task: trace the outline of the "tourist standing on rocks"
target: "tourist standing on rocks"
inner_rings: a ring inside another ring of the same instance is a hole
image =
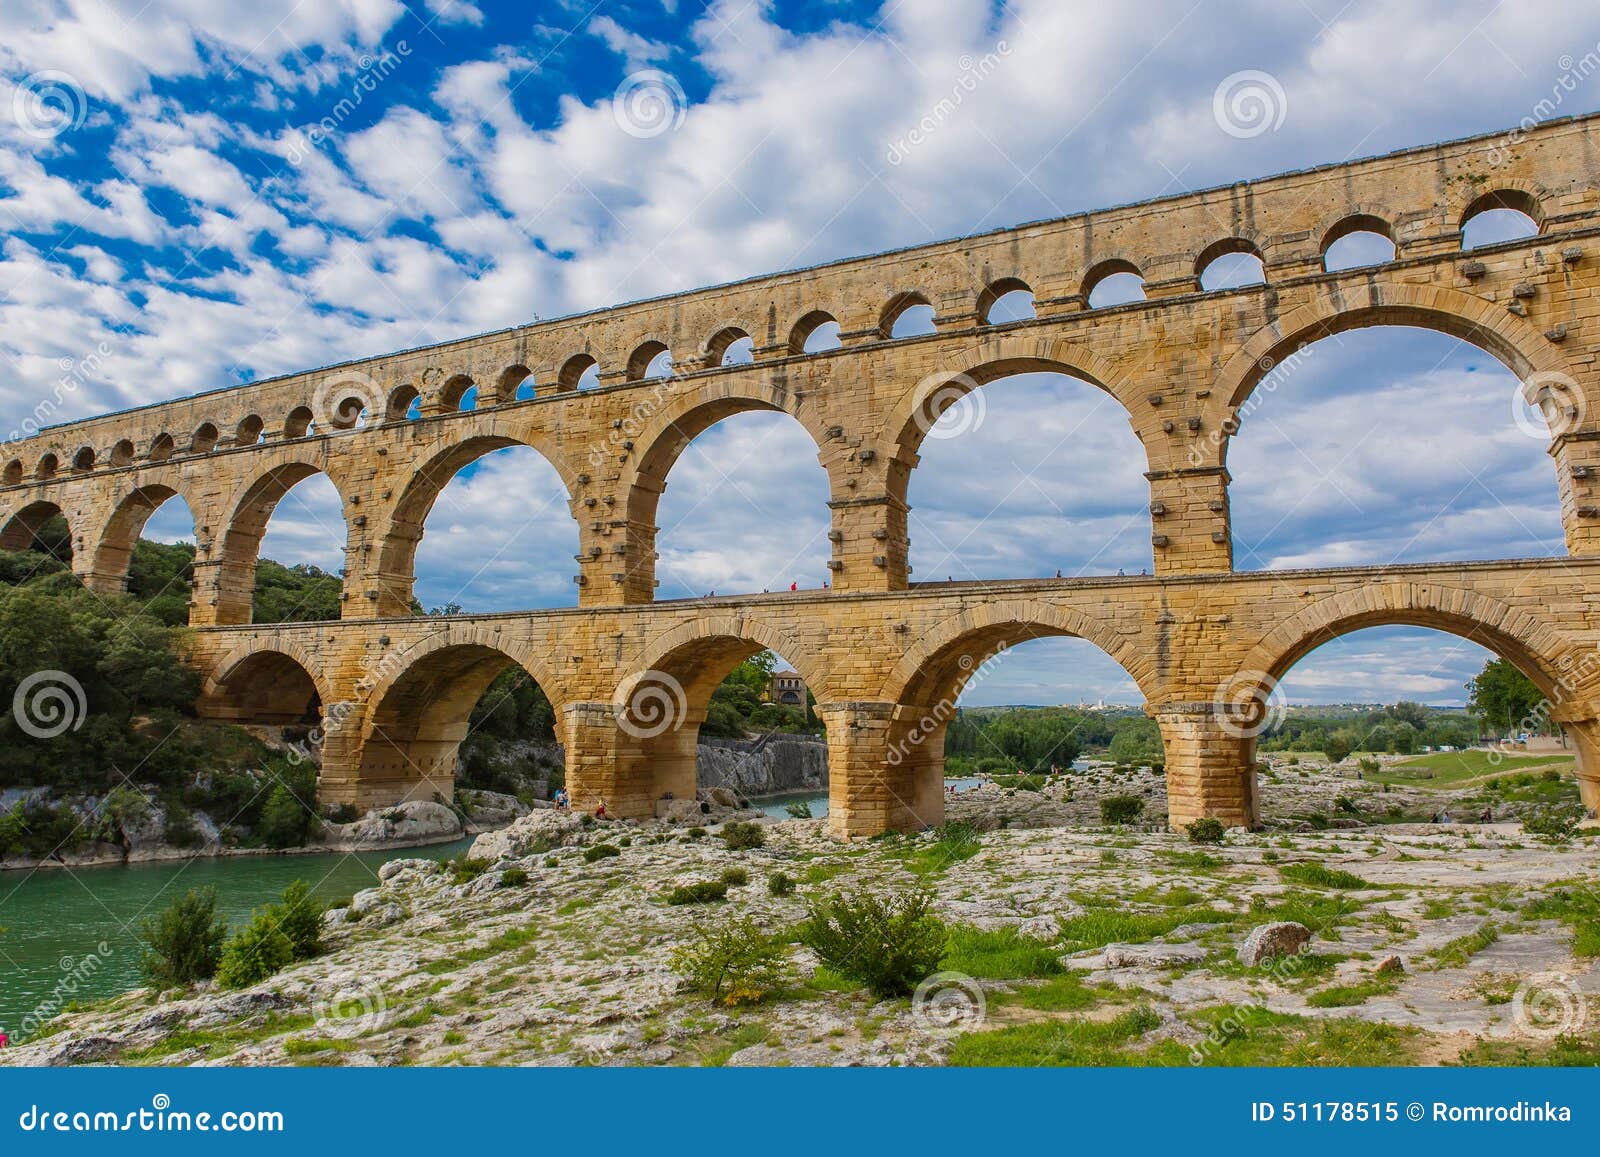
[[[598,800],[598,804],[595,813],[596,819],[603,819],[607,818],[606,804],[603,797]]]

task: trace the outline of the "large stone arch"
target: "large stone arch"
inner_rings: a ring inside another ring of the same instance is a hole
[[[441,493],[463,468],[493,452],[516,446],[531,448],[555,469],[566,491],[570,509],[575,500],[576,476],[546,438],[527,429],[494,422],[436,451],[411,473],[388,515],[375,551],[377,604],[372,613],[380,617],[408,616],[415,579],[416,552],[424,533],[424,524]]]
[[[614,448],[636,463],[626,475],[624,509],[629,536],[624,601],[652,601],[655,575],[657,519],[660,498],[672,469],[688,445],[712,426],[726,418],[745,412],[783,412],[796,420],[817,445],[819,462],[828,474],[830,495],[837,489],[825,432],[818,427],[816,411],[797,398],[794,392],[768,379],[744,383],[728,375],[717,375],[679,392],[682,383],[669,381],[657,382],[655,400],[640,403],[635,412],[641,414],[636,432],[628,422],[618,433],[633,435]]]
[[[613,699],[621,699],[623,688],[652,672],[668,673],[677,679],[685,662],[698,664],[712,650],[723,649],[730,655],[742,650],[729,666],[763,650],[772,650],[794,665],[819,700],[832,689],[831,677],[825,663],[799,640],[755,615],[739,611],[718,611],[689,620],[651,640],[638,658],[630,663]],[[709,683],[707,697],[726,675],[707,672],[702,678]]]
[[[0,549],[11,551],[23,551],[33,548],[41,529],[54,518],[61,517],[67,521],[69,538],[76,564],[79,529],[74,523],[82,520],[75,517],[76,513],[68,510],[60,503],[51,499],[39,499],[26,502],[0,515]]]
[[[351,530],[347,512],[350,491],[341,470],[330,465],[326,446],[319,452],[314,448],[287,448],[256,467],[232,493],[223,509],[228,512],[215,551],[211,551],[203,528],[196,528],[200,549],[196,561],[197,610],[202,611],[204,621],[214,624],[247,624],[252,620],[256,566],[267,525],[280,500],[297,484],[319,473],[327,476],[341,497],[341,519],[345,533],[340,545],[348,552]],[[214,571],[209,583],[202,583],[201,576],[205,568]],[[202,514],[191,507],[191,511],[199,521]]]
[[[1558,702],[1574,695],[1589,696],[1600,683],[1600,664],[1582,661],[1585,648],[1544,622],[1536,613],[1515,608],[1496,598],[1469,589],[1426,583],[1377,583],[1320,599],[1279,624],[1247,652],[1232,677],[1233,682],[1253,680],[1274,683],[1308,653],[1328,641],[1370,626],[1403,625],[1433,628],[1478,642],[1519,667],[1548,696]]]
[[[1211,394],[1205,428],[1217,431],[1218,463],[1225,463],[1228,440],[1247,411],[1253,392],[1267,374],[1307,345],[1339,333],[1382,326],[1405,326],[1434,330],[1473,344],[1503,362],[1518,377],[1525,380],[1532,374],[1557,373],[1571,376],[1571,367],[1557,349],[1532,324],[1508,311],[1503,304],[1444,287],[1389,283],[1366,274],[1356,284],[1338,283],[1322,286],[1313,302],[1292,310],[1257,331],[1223,364]]]
[[[92,550],[92,583],[97,589],[108,592],[125,590],[128,582],[130,562],[134,548],[150,518],[171,499],[178,498],[183,502],[195,524],[195,534],[199,532],[199,517],[190,496],[184,492],[177,477],[174,473],[159,481],[148,481],[119,492],[114,498],[111,513],[104,521]]]
[[[277,724],[302,722],[306,717],[310,701],[303,691],[308,685],[322,713],[331,710],[336,700],[315,656],[292,638],[278,638],[265,645],[252,641],[240,645],[219,659],[204,676],[199,704],[202,715],[244,723]]]
[[[952,705],[966,683],[987,660],[1007,648],[1035,638],[1072,637],[1087,640],[1123,667],[1149,701],[1160,699],[1162,688],[1153,657],[1138,651],[1110,618],[1092,616],[1070,607],[1062,607],[1034,600],[1008,599],[977,605],[924,631],[913,646],[904,653],[883,680],[881,696],[886,701],[929,707],[947,696]]]
[[[460,744],[468,732],[470,714],[494,679],[513,667],[520,667],[537,681],[559,716],[564,697],[548,666],[527,648],[484,626],[453,630],[448,624],[416,645],[381,656],[362,682],[370,681],[360,722],[358,751],[352,759],[353,776],[337,788],[337,795],[368,808],[410,799],[453,798],[456,760]]]

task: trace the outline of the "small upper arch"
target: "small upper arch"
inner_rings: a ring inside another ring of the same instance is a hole
[[[385,421],[396,422],[420,417],[420,393],[416,386],[406,383],[398,386],[390,392],[386,405]]]
[[[1144,299],[1143,276],[1138,266],[1123,258],[1111,258],[1102,261],[1091,268],[1085,277],[1080,292],[1088,308],[1100,308]]]
[[[1479,195],[1462,212],[1460,220],[1461,243],[1464,250],[1469,250],[1480,246],[1538,236],[1543,230],[1543,213],[1539,198],[1527,190],[1515,188],[1499,188]]]
[[[126,466],[133,462],[135,455],[135,447],[133,442],[129,439],[124,438],[119,440],[114,444],[109,453],[109,460],[112,466]]]
[[[748,363],[753,360],[753,340],[748,332],[739,326],[730,324],[718,329],[706,343],[705,364],[713,368],[727,365]]]
[[[1245,237],[1233,236],[1215,242],[1202,251],[1195,261],[1195,276],[1199,288],[1204,292],[1266,283],[1263,258],[1258,246]]]
[[[1003,277],[990,282],[979,294],[976,310],[979,325],[996,325],[1036,317],[1033,291],[1027,283],[1016,277]]]
[[[41,458],[36,467],[35,474],[38,479],[49,479],[54,477],[59,469],[59,457],[53,453],[46,453]]]
[[[813,309],[803,315],[790,329],[789,350],[791,354],[801,354],[823,352],[827,349],[838,348],[839,342],[837,335],[838,325],[837,319],[825,310]],[[829,335],[833,339],[831,344],[825,344]],[[832,334],[824,327],[832,327]]]
[[[3,478],[4,485],[20,485],[24,479],[25,467],[21,459],[14,458],[8,462],[4,469]]]
[[[670,350],[666,342],[656,337],[641,342],[629,357],[626,370],[626,381],[640,381],[653,378],[669,377],[672,373],[672,362]]]
[[[199,454],[209,453],[216,447],[219,437],[219,431],[214,423],[208,421],[200,424],[192,434],[190,448],[191,452]]]
[[[95,465],[96,455],[93,447],[85,445],[79,448],[74,454],[72,461],[72,467],[75,471],[84,472],[91,471]]]
[[[1325,270],[1331,272],[1393,261],[1398,253],[1393,228],[1385,217],[1369,212],[1353,212],[1342,217],[1325,230],[1319,246]]]
[[[896,294],[887,302],[880,314],[878,325],[879,336],[885,339],[919,335],[933,332],[934,308],[925,295],[917,291],[905,291]]]
[[[497,377],[494,404],[501,404],[532,399],[535,395],[535,386],[532,370],[523,363],[515,363],[504,368]]]
[[[440,390],[440,405],[444,411],[470,411],[475,409],[478,399],[476,383],[468,374],[456,374],[447,379]]]
[[[170,433],[162,432],[155,436],[151,443],[146,455],[148,460],[154,462],[166,461],[172,457],[175,451],[175,440]]]
[[[261,442],[264,437],[264,420],[257,414],[252,413],[247,415],[238,422],[235,428],[234,445],[239,446],[252,446]]]
[[[598,359],[585,352],[572,355],[566,360],[558,374],[557,389],[564,392],[593,387],[598,384]]]
[[[299,439],[309,435],[314,418],[312,410],[307,406],[302,405],[295,408],[286,416],[284,427],[284,438],[289,439]]]

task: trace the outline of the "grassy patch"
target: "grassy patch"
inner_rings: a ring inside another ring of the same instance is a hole
[[[1460,1053],[1459,1061],[1462,1065],[1479,1066],[1593,1067],[1600,1056],[1600,1030],[1586,1035],[1561,1035],[1549,1041],[1533,1043],[1487,1039],[1481,1039]]]
[[[1286,881],[1307,886],[1327,889],[1348,890],[1365,889],[1377,886],[1349,872],[1329,868],[1322,864],[1313,862],[1287,864],[1279,868],[1279,874]]]
[[[949,929],[946,953],[939,967],[945,970],[960,972],[972,977],[1001,979],[1053,976],[1063,971],[1057,951],[1046,941],[1020,935],[1015,928],[984,930],[965,925],[957,925]]]
[[[1108,1021],[1070,1020],[1039,1022],[962,1035],[953,1044],[949,1064],[957,1066],[978,1067],[1099,1066],[1138,1064],[1139,1054],[1125,1047],[1160,1024],[1160,1016],[1146,1005],[1129,1010]]]
[[[1385,975],[1366,978],[1352,984],[1331,986],[1308,995],[1306,1003],[1309,1007],[1322,1008],[1351,1007],[1362,1004],[1372,996],[1387,995],[1397,988],[1400,980],[1399,976]]]
[[[1128,913],[1105,910],[1086,913],[1059,921],[1069,951],[1100,947],[1112,943],[1139,943],[1161,936],[1184,923],[1234,923],[1238,917],[1228,913],[1207,909],[1172,909],[1157,913]]]
[[[933,842],[913,844],[904,858],[905,867],[918,876],[934,875],[955,864],[975,856],[982,848],[979,832],[972,824],[954,820],[937,828],[937,837]]]
[[[1548,919],[1560,921],[1569,925],[1574,932],[1573,953],[1580,957],[1600,957],[1600,891],[1594,887],[1578,884],[1559,888],[1524,907],[1522,913],[1532,919]]]
[[[1118,986],[1105,982],[1095,985],[1088,985],[1079,973],[1063,972],[1041,983],[1023,986],[1011,992],[993,993],[988,998],[989,1005],[996,1007],[1013,1006],[1036,1011],[1077,1011],[1091,1007],[1122,992]]]
[[[1486,923],[1474,932],[1454,939],[1441,946],[1433,955],[1432,966],[1436,969],[1463,967],[1476,954],[1495,942],[1499,937],[1499,929],[1492,923]]]
[[[528,944],[536,938],[537,931],[532,925],[510,929],[497,935],[485,944],[424,965],[422,970],[431,975],[443,975],[457,970],[465,966]]]
[[[1428,754],[1385,766],[1367,777],[1378,782],[1388,782],[1443,786],[1492,774],[1555,766],[1563,769],[1571,766],[1573,757],[1569,755],[1507,755],[1481,750]]]

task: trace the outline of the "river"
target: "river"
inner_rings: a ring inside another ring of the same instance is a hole
[[[826,790],[787,793],[751,799],[751,804],[767,815],[782,819],[791,818],[788,808],[791,803],[805,803],[810,809],[811,817],[817,819],[825,817],[828,813],[828,796]],[[967,791],[985,782],[979,777],[945,779],[947,788],[953,786],[957,792]]]
[[[341,900],[377,883],[376,869],[387,860],[407,857],[450,858],[470,848],[470,837],[446,844],[374,852],[226,857],[168,863],[74,869],[57,868],[0,873],[0,985],[0,1027],[17,1043],[32,1029],[39,1010],[53,1002],[99,1000],[140,985],[138,927],[189,889],[210,885],[216,889],[219,908],[233,924],[242,923],[254,909],[274,900],[289,882],[304,878],[324,900]]]

